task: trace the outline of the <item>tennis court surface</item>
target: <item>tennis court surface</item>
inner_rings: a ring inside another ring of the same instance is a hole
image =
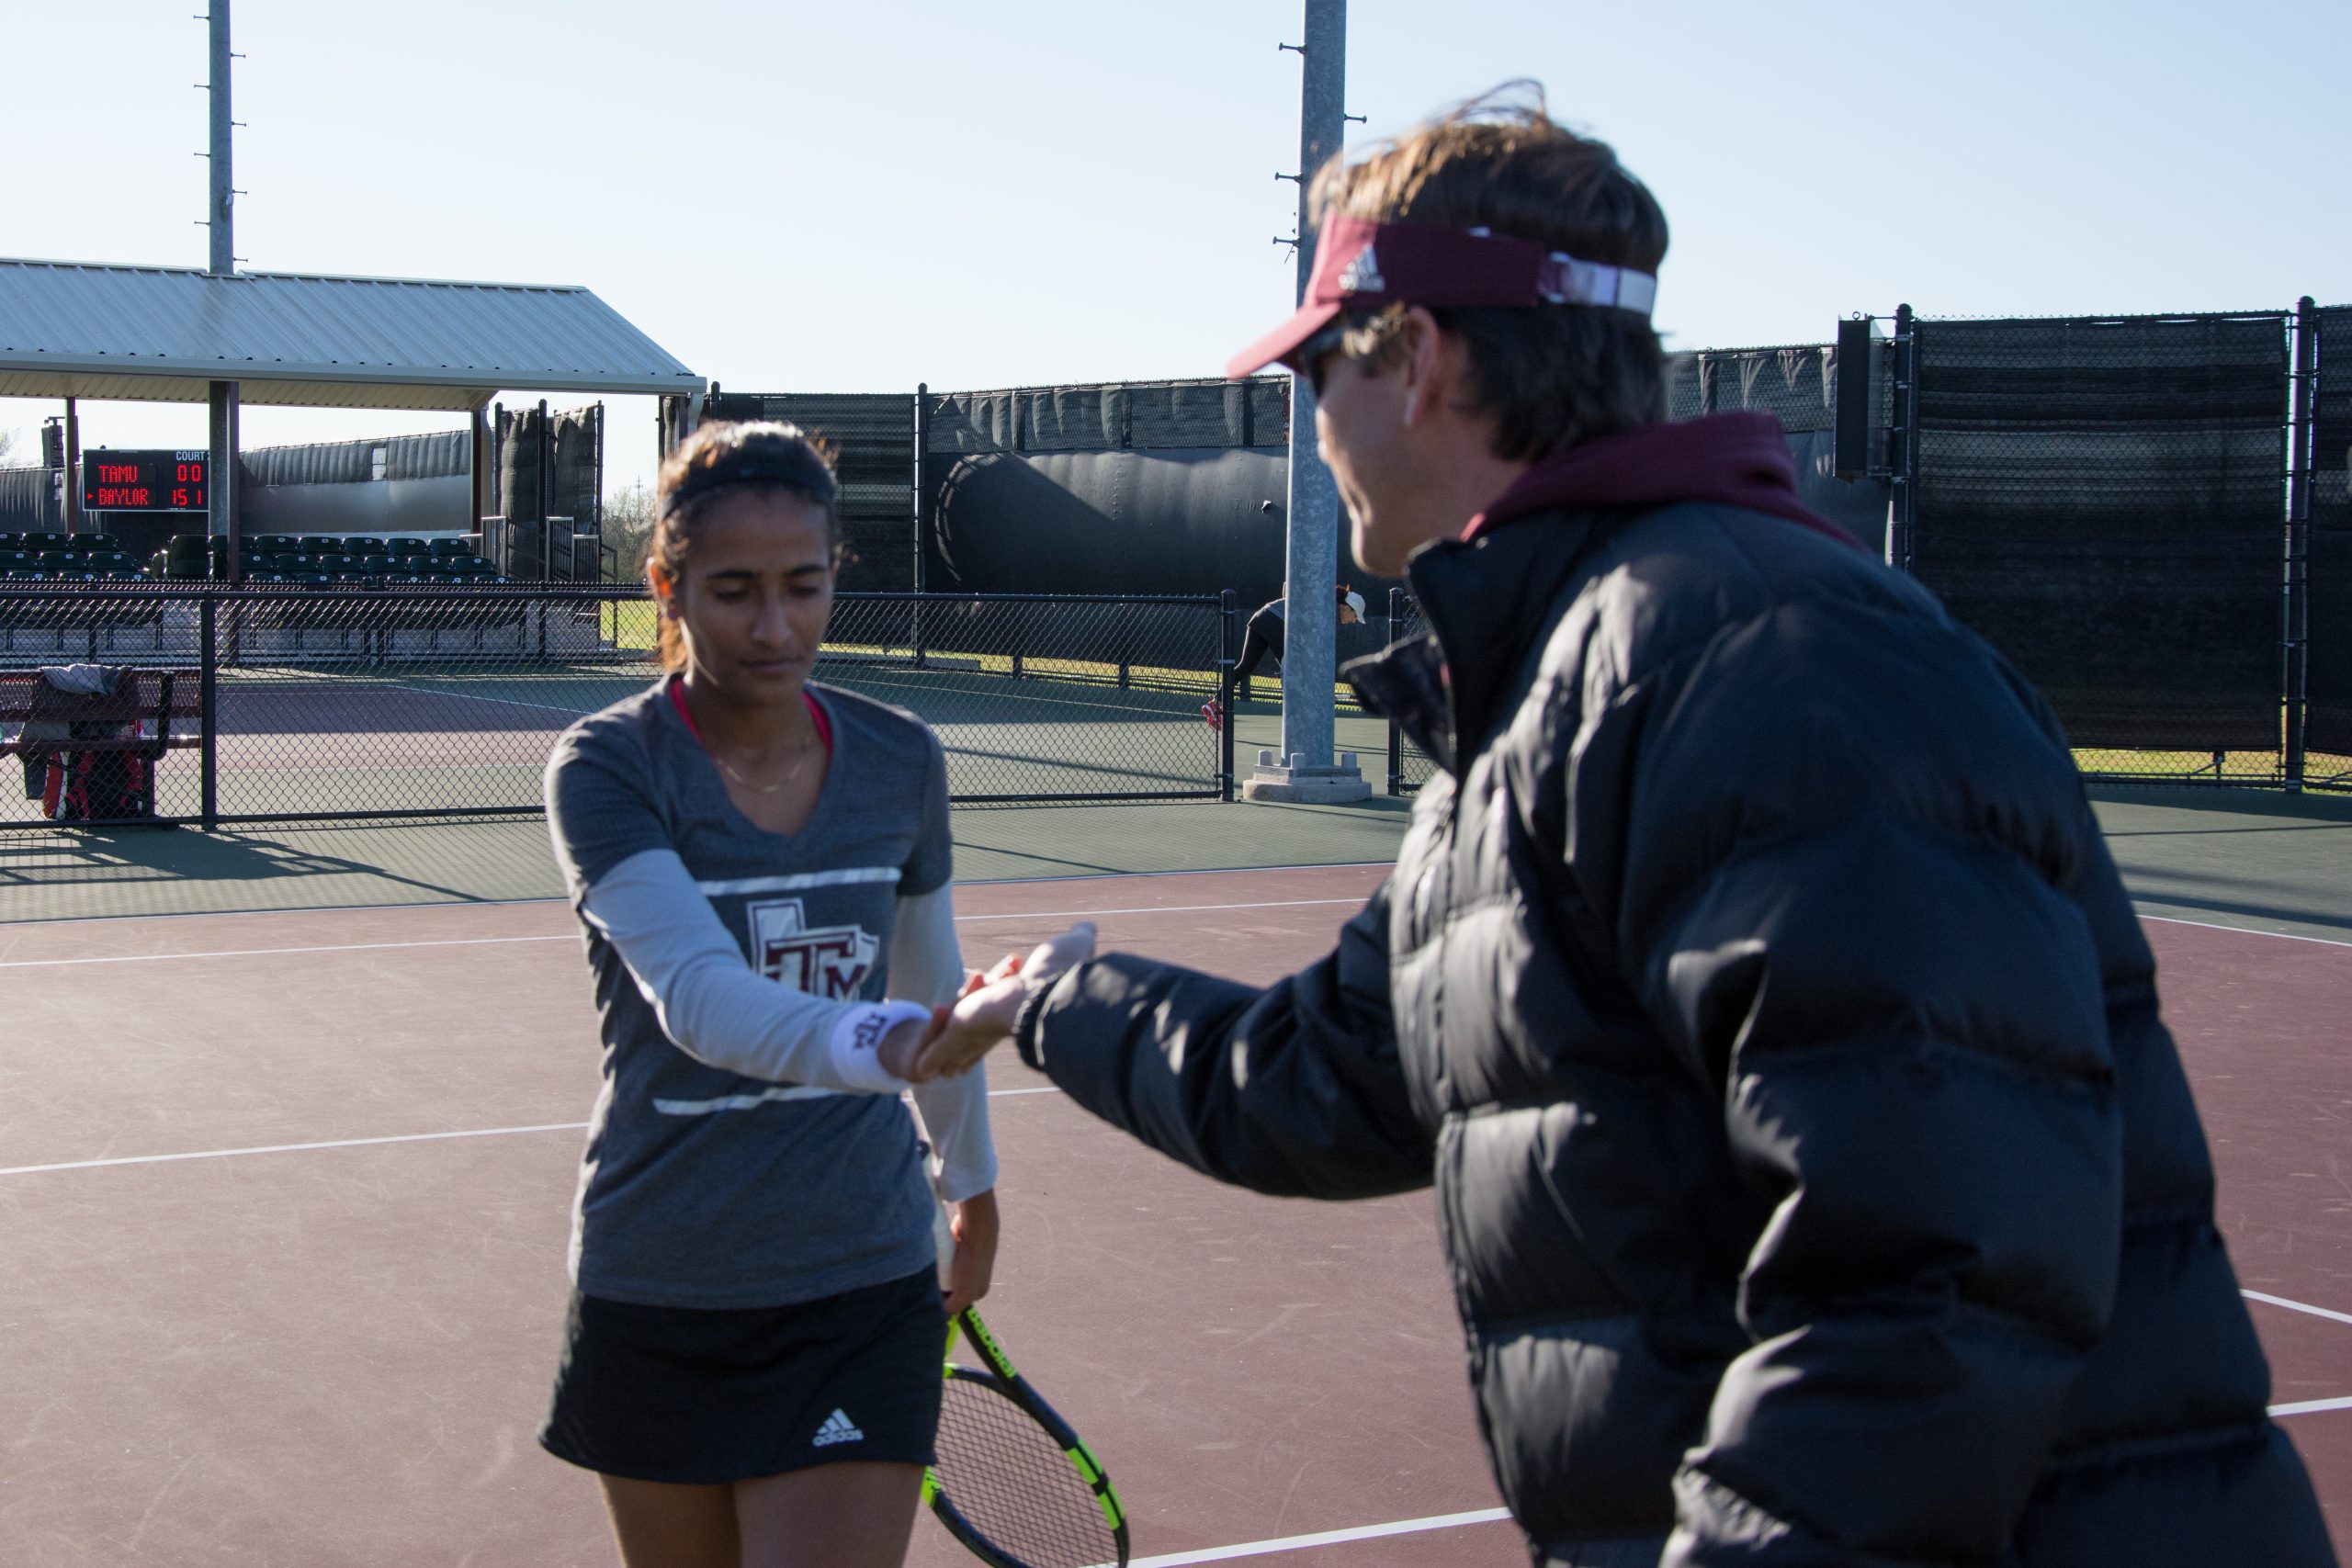
[[[13,1026],[0,1035],[0,1314],[6,1347],[0,1560],[11,1568],[95,1565],[603,1564],[613,1561],[592,1479],[542,1455],[532,1440],[558,1348],[569,1208],[597,1060],[575,925],[561,902],[526,900],[0,924],[0,983]],[[992,1067],[1006,1235],[989,1318],[1013,1356],[1095,1447],[1131,1509],[1136,1562],[1513,1565],[1525,1561],[1480,1458],[1430,1204],[1424,1195],[1338,1207],[1271,1201],[1219,1188],[1111,1134],[1005,1055]],[[2316,1475],[2341,1551],[2352,1551],[2352,1072],[2340,1045],[2352,992],[2352,942],[2171,919],[2148,924],[2222,1174],[2222,1218],[2273,1364],[2278,1407]],[[1030,944],[1081,916],[1098,921],[1104,942],[1266,979],[1317,955],[1383,874],[1378,864],[970,883],[958,895],[967,958]],[[925,1518],[910,1562],[938,1567],[969,1560]],[[2184,880],[2165,910],[2201,919]]]

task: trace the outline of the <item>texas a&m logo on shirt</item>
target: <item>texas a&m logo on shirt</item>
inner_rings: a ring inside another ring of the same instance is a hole
[[[746,905],[753,969],[763,976],[792,988],[831,1000],[854,999],[875,964],[878,941],[858,926],[808,928],[802,901],[795,898],[755,902]]]

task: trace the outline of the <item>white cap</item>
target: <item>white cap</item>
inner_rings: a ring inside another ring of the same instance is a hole
[[[1361,620],[1366,613],[1365,600],[1360,593],[1351,591],[1344,594],[1344,601],[1347,605]]]

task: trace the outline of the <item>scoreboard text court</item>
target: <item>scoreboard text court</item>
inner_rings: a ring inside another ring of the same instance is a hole
[[[96,450],[84,454],[82,468],[82,506],[86,510],[203,512],[208,506],[209,453],[204,450]]]

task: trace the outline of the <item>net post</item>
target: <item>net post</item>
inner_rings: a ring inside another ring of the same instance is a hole
[[[2282,621],[2283,786],[2288,794],[2301,794],[2305,781],[2308,687],[2310,555],[2310,491],[2315,448],[2315,386],[2317,372],[2317,311],[2312,296],[2299,299],[2295,316],[2292,424],[2290,428]]]
[[[1387,793],[1391,797],[1403,795],[1401,728],[1394,714],[1386,716]],[[1393,587],[1388,592],[1388,641],[1393,643],[1398,639],[1404,597],[1403,589]]]
[[[201,590],[198,604],[198,635],[200,667],[199,757],[199,821],[205,830],[218,828],[217,679],[218,666],[216,635],[217,612],[214,593]]]
[[[1211,700],[1220,711],[1222,721],[1218,728],[1218,798],[1226,804],[1233,802],[1236,785],[1234,716],[1224,700],[1237,656],[1233,633],[1237,606],[1235,592],[1227,588],[1219,592],[1216,624],[1216,686]]]

